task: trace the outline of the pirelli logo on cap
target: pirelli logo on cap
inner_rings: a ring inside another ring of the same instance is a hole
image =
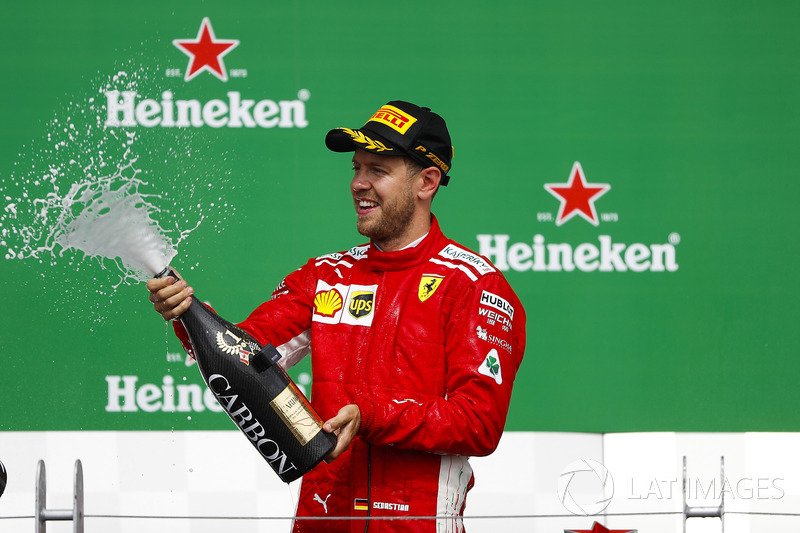
[[[383,105],[368,121],[378,122],[386,125],[403,135],[407,132],[407,130],[418,120],[395,106],[388,105]]]

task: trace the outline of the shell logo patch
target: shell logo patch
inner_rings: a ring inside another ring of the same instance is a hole
[[[420,301],[423,302],[430,298],[439,286],[444,278],[444,276],[426,274],[421,278],[418,290],[418,296]]]
[[[388,105],[383,105],[368,121],[374,121],[386,125],[390,127],[402,135],[404,135],[407,131],[417,120],[417,119],[394,106]]]
[[[330,285],[322,280],[318,280],[314,302],[314,312],[311,321],[329,324],[350,324],[348,325],[370,327],[376,312],[378,285],[350,285],[340,284]]]
[[[342,308],[343,300],[341,294],[335,289],[331,289],[326,291],[321,291],[316,294],[314,299],[315,313],[327,317],[332,317],[338,310]]]

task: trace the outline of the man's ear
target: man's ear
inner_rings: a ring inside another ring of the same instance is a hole
[[[438,189],[441,179],[441,171],[436,167],[428,167],[420,171],[418,197],[423,200],[433,199],[432,198]]]

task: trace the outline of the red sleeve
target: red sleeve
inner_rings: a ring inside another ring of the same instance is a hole
[[[366,391],[355,400],[362,414],[360,435],[372,444],[389,445],[435,453],[481,456],[491,454],[497,446],[503,431],[510,402],[513,382],[522,359],[525,346],[525,314],[521,304],[502,275],[485,275],[461,294],[445,327],[446,335],[445,355],[447,368],[445,398],[422,397],[399,403],[391,398]]]
[[[287,276],[272,293],[271,299],[258,306],[247,319],[237,325],[252,335],[260,344],[272,343],[282,355],[281,365],[288,368],[295,364],[310,351],[310,331],[313,308],[313,289],[309,296],[308,289],[309,284],[314,285],[313,262],[308,264]],[[181,322],[176,320],[173,325],[176,334],[187,354],[194,357],[193,350],[186,331]]]
[[[273,292],[271,299],[257,307],[246,320],[238,324],[243,329],[251,334],[262,344],[272,343],[282,355],[281,364],[284,368],[290,368],[310,352],[310,331],[312,322],[314,290],[316,286],[316,276],[313,259],[301,268],[288,275]]]
[[[182,323],[178,320],[173,320],[172,323],[174,331],[182,346],[185,351],[190,357],[195,358],[195,355],[187,333]]]

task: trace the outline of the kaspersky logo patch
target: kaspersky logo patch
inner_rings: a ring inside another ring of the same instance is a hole
[[[479,373],[494,379],[498,385],[502,384],[502,372],[500,362],[499,355],[496,349],[492,348],[487,355],[485,359],[478,369]]]
[[[222,58],[239,45],[239,40],[231,39],[216,39],[209,17],[205,17],[202,21],[197,36],[194,40],[188,39],[173,39],[173,44],[190,58],[185,74],[184,81],[189,81],[204,71],[210,73],[224,82],[228,82],[228,75]]]
[[[567,183],[547,183],[543,187],[561,202],[556,220],[556,225],[560,226],[577,215],[595,226],[599,226],[599,220],[595,206],[595,201],[605,194],[611,188],[609,184],[603,184],[587,183],[581,164],[576,161],[573,165]]]
[[[374,121],[388,126],[404,136],[407,131],[417,120],[416,118],[394,106],[388,105],[384,105],[366,122]]]
[[[426,274],[421,278],[418,290],[418,297],[420,302],[424,302],[432,296],[441,283],[445,276]]]

